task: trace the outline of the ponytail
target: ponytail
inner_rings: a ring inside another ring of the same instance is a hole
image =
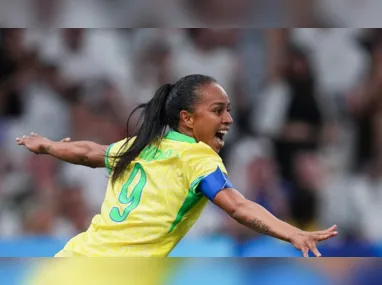
[[[142,124],[137,133],[134,141],[129,149],[115,158],[118,158],[117,162],[113,169],[112,178],[112,183],[115,183],[116,180],[121,177],[125,170],[129,165],[142,151],[148,145],[159,143],[163,137],[167,127],[166,110],[166,101],[173,87],[173,84],[165,84],[157,90],[153,98],[147,104],[142,104],[135,108],[128,118],[127,125],[127,134],[128,132],[128,125],[133,114],[139,109],[143,109],[143,113],[141,115],[140,120],[143,119]],[[122,148],[129,143],[131,137],[129,137]]]

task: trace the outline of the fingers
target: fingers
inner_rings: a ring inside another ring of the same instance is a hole
[[[38,134],[33,132],[29,135],[30,136],[24,135],[21,137],[16,137],[16,141],[18,145],[25,145],[25,144],[28,139],[38,137]]]
[[[303,257],[309,257],[309,249],[316,257],[320,257],[322,256],[318,249],[317,248],[315,243],[311,243],[309,244],[305,247],[302,248]]]
[[[320,257],[322,256],[318,249],[317,248],[315,243],[311,243],[309,247],[312,252],[316,257]]]
[[[338,232],[337,231],[337,227],[338,226],[334,225],[329,228],[325,230],[321,231],[313,232],[309,233],[305,233],[304,238],[305,236],[305,241],[303,242],[304,246],[299,247],[302,251],[304,257],[309,257],[308,252],[309,254],[309,249],[316,257],[320,257],[322,256],[318,249],[317,248],[316,244],[319,242],[326,240],[332,237],[337,236]]]
[[[24,143],[24,139],[18,137],[17,136],[16,141],[18,145],[23,145]]]
[[[313,233],[314,237],[317,241],[321,241],[326,240],[330,238],[338,235],[337,227],[338,226],[334,225],[333,226],[325,230],[314,232]]]
[[[302,248],[303,257],[309,257],[308,252],[309,252],[309,248],[307,247],[303,247],[305,248]]]
[[[317,234],[324,235],[330,232],[336,232],[337,228],[337,225],[334,225],[329,228],[325,230],[314,232]]]
[[[330,231],[334,231],[337,230],[337,225],[334,225],[326,230]]]
[[[23,135],[21,138],[19,137],[16,138],[16,142],[19,144],[22,144],[26,139],[31,138],[36,138],[40,136],[36,133],[32,132],[31,133],[29,136]],[[70,142],[71,140],[71,138],[69,137],[67,137],[63,139],[59,142]]]
[[[72,140],[68,137],[63,139],[59,142],[69,142]]]
[[[16,141],[24,141],[30,137],[26,135],[24,135],[20,137],[16,137]]]
[[[28,137],[24,135],[24,137],[23,135],[20,139],[20,137],[16,137],[16,141],[18,145],[22,145],[25,144],[26,141]]]
[[[338,235],[338,232],[336,231],[330,231],[332,232],[328,232],[323,234],[316,235],[316,239],[319,241],[323,241],[336,236]]]
[[[321,236],[320,241],[326,240],[333,237],[338,235],[338,232],[331,232],[325,235]]]
[[[334,225],[333,226],[324,231],[324,235],[328,235],[328,234],[332,236],[334,235],[332,234],[336,235],[338,233],[337,231],[337,227],[338,226]]]

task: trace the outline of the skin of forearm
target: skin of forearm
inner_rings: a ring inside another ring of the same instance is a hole
[[[96,154],[92,153],[95,143],[88,141],[80,141],[76,142],[52,142],[45,146],[42,152],[69,163],[87,166],[90,167],[95,167],[94,163],[93,158]],[[99,156],[101,157],[104,155],[100,152]]]
[[[243,225],[260,233],[274,237],[284,241],[291,242],[291,237],[295,234],[302,231],[292,226],[287,223],[280,220],[274,216],[262,206],[248,200],[241,204],[243,205],[238,206],[236,211],[231,215],[236,221]]]

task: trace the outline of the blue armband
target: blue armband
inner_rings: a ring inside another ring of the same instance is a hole
[[[198,188],[198,190],[206,196],[209,200],[213,201],[213,200],[218,193],[222,190],[228,188],[232,188],[232,185],[227,176],[221,171],[219,167],[214,172],[204,177],[200,182]]]

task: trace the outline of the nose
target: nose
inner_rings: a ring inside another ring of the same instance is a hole
[[[233,119],[231,115],[227,110],[225,113],[225,115],[223,119],[223,123],[229,125],[233,123]]]

